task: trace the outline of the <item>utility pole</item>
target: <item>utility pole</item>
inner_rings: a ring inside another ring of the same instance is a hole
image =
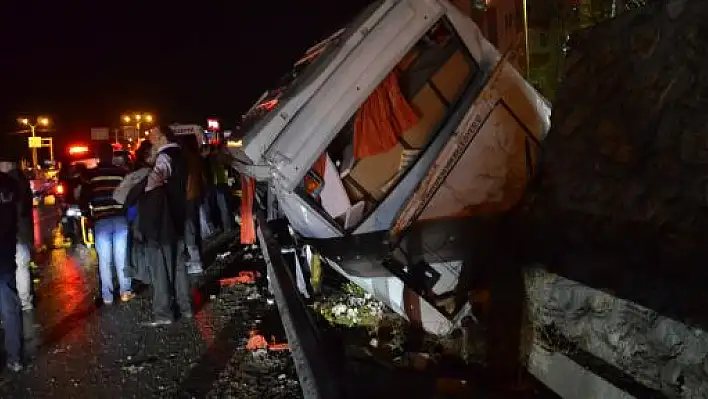
[[[31,137],[28,141],[32,154],[33,169],[38,167],[38,161],[37,148],[42,147],[42,138],[36,136],[36,126],[46,127],[50,125],[50,121],[47,117],[39,117],[35,123],[31,123],[28,118],[21,118],[18,120],[20,124],[29,127],[31,133]]]

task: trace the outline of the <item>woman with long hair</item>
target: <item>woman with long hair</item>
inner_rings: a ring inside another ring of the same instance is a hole
[[[135,153],[135,161],[134,170],[136,171],[145,168],[149,168],[153,166],[155,156],[152,143],[147,140],[141,142],[139,147]]]

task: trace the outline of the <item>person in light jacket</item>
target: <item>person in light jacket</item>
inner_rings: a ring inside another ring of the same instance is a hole
[[[138,227],[147,244],[146,252],[153,297],[152,305],[153,319],[142,324],[146,326],[157,327],[173,323],[176,311],[184,318],[192,318],[193,314],[184,255],[185,249],[184,238],[187,210],[187,163],[183,151],[176,142],[175,135],[168,126],[154,127],[150,132],[149,141],[158,149],[155,163],[144,182],[131,190],[127,203],[137,202],[138,208]]]
[[[140,146],[136,151],[136,158],[133,172],[129,173],[114,192],[113,196],[116,201],[124,206],[129,226],[129,259],[126,269],[126,276],[146,284],[150,284],[149,271],[147,265],[146,244],[144,239],[138,228],[139,223],[138,220],[139,216],[138,209],[136,204],[126,204],[130,191],[146,179],[154,163],[153,145],[148,140],[142,142]]]

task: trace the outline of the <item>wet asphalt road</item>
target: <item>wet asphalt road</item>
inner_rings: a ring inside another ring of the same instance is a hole
[[[52,247],[52,231],[59,219],[58,211],[52,207],[35,211],[35,240],[40,248],[35,258],[38,264],[35,286],[36,307],[33,312],[25,314],[25,350],[29,359],[27,369],[17,375],[4,370],[0,378],[0,398],[101,398],[262,397],[258,386],[274,388],[280,383],[282,394],[270,397],[297,397],[298,388],[288,354],[270,360],[262,377],[253,379],[244,373],[237,377],[232,376],[247,355],[243,348],[249,330],[261,324],[264,310],[255,287],[238,287],[221,291],[212,284],[194,284],[193,297],[197,312],[194,320],[181,320],[171,326],[153,329],[140,326],[140,322],[150,318],[148,291],[129,303],[110,306],[99,306],[95,254]],[[239,260],[233,257],[214,263],[202,281],[215,281]],[[280,324],[276,314],[273,324]],[[268,379],[268,372],[273,376],[273,382]]]

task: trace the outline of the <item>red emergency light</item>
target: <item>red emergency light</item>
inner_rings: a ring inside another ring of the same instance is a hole
[[[89,148],[85,146],[73,146],[69,148],[69,154],[73,155],[87,153],[89,150]]]

